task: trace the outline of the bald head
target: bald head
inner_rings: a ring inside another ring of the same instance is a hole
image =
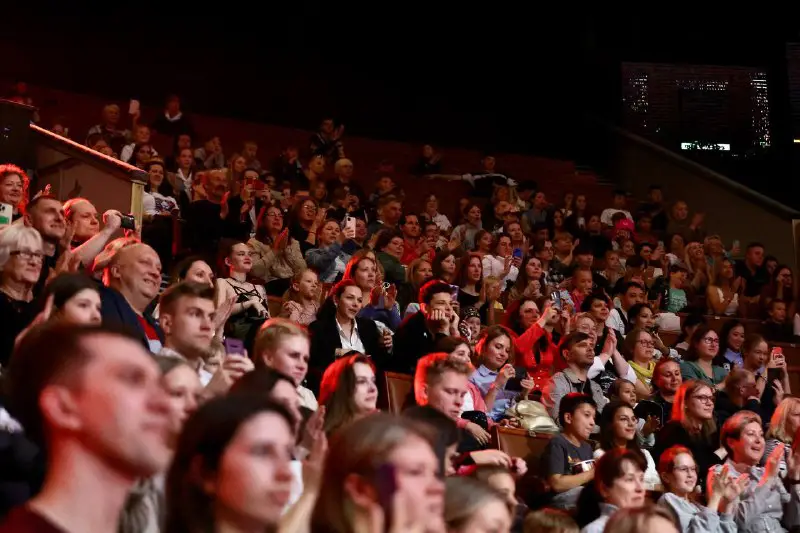
[[[161,262],[156,252],[150,246],[143,243],[137,243],[120,249],[114,256],[109,264],[107,282],[109,287],[120,292],[137,312],[141,313],[158,294],[161,281]]]

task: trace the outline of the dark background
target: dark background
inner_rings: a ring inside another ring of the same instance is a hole
[[[497,10],[493,4],[461,4],[445,2],[379,4],[300,2],[277,6],[269,2],[258,4],[193,4],[178,8],[129,3],[100,4],[90,7],[63,4],[9,9],[0,38],[0,77],[120,99],[138,98],[147,104],[158,105],[168,91],[181,94],[189,110],[312,129],[323,115],[333,115],[357,135],[568,156],[586,140],[578,133],[583,117],[590,115],[616,120],[620,105],[619,61],[678,62],[765,66],[769,69],[775,151],[790,138],[784,54],[785,42],[798,36],[795,13],[716,12],[712,13],[674,12],[610,9],[587,10],[574,4],[562,8],[536,3],[517,9]]]

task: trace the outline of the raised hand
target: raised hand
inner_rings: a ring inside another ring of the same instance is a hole
[[[776,477],[779,471],[780,462],[783,458],[784,454],[785,445],[782,443],[777,445],[773,451],[769,455],[767,459],[762,477],[759,481],[760,486],[767,483]]]
[[[507,363],[497,374],[495,381],[496,386],[500,388],[505,386],[509,379],[515,377],[515,370],[513,366]]]

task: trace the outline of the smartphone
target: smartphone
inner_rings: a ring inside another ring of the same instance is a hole
[[[553,303],[553,307],[559,310],[559,311],[562,310],[562,302],[560,296],[558,292],[552,292],[550,295],[551,300]]]
[[[513,257],[516,258],[522,258],[523,256],[523,254],[521,248],[514,248],[512,254]]]
[[[460,292],[460,290],[458,285],[450,285],[450,289],[451,299],[454,302],[458,300],[459,290]]]
[[[230,356],[244,356],[244,343],[242,340],[234,338],[226,338],[223,342],[225,349],[226,354]]]
[[[129,105],[129,111],[128,111],[130,115],[133,115],[139,112],[140,108],[140,103],[139,101],[135,99],[131,99]]]
[[[133,215],[122,215],[121,220],[121,228],[127,230],[136,230],[135,223],[135,219]]]
[[[5,203],[0,203],[0,228],[10,225],[12,223],[13,213],[13,205]]]
[[[384,512],[384,521],[387,532],[392,522],[393,504],[394,495],[398,489],[395,466],[389,463],[384,463],[376,469],[374,483],[377,493],[378,501]]]
[[[349,215],[348,214],[345,218],[345,230],[350,230],[354,233],[355,233],[356,227],[356,218]]]

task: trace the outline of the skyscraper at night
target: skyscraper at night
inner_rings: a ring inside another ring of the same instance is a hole
[[[766,70],[760,68],[639,63],[622,63],[622,78],[623,123],[626,128],[676,150],[712,149],[728,151],[739,154],[751,153],[768,147],[771,142]]]

